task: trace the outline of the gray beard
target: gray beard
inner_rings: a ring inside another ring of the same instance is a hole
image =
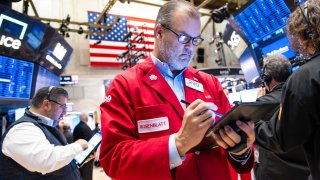
[[[160,47],[159,52],[160,50],[161,60],[168,64],[169,67],[171,71],[180,71],[189,66],[191,62],[193,56],[192,53],[188,59],[189,60],[183,59],[179,59],[179,56],[173,51],[171,49],[169,50],[162,48],[161,49]]]

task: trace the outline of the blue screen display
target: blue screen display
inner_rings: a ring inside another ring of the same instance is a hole
[[[269,55],[275,54],[279,53],[285,56],[290,60],[295,58],[297,54],[298,53],[294,52],[285,33],[285,28],[281,28],[273,33],[273,34],[266,37],[260,41],[255,43],[251,44],[251,47],[254,53],[255,57],[257,61],[264,56]]]
[[[44,87],[53,86],[60,86],[60,77],[57,75],[46,69],[41,66],[39,66],[38,72],[36,80],[35,91],[36,93],[40,88]]]
[[[34,64],[32,62],[28,62],[16,59],[3,56],[0,56],[0,97],[3,98],[13,98],[28,99],[30,98],[34,68]]]
[[[290,14],[290,10],[289,9],[283,0],[257,0],[251,4],[241,12],[235,16],[235,19],[243,31],[249,42],[252,43],[258,42],[267,36],[273,34],[277,30],[285,26],[288,18]]]
[[[298,0],[299,4],[303,4],[306,0],[299,0],[299,2]]]
[[[298,65],[293,67],[292,68],[292,72],[293,72],[300,68],[300,66]]]
[[[286,36],[266,46],[261,48],[261,51],[263,55],[270,55],[279,53],[284,55],[285,56],[290,59],[294,58],[296,55],[296,54],[293,50],[289,44],[288,38]]]

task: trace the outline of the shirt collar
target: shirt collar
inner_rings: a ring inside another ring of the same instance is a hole
[[[279,83],[272,87],[270,91],[271,92],[276,89],[278,89],[278,87],[281,88],[284,83],[285,82],[280,82],[282,83]]]
[[[38,117],[41,121],[43,123],[50,126],[53,126],[53,121],[55,121],[51,119],[42,115],[38,114],[34,112],[29,111],[31,112],[31,113],[37,116],[38,116]]]
[[[170,69],[168,64],[164,62],[161,61],[151,53],[151,58],[154,64],[160,72],[162,75],[167,76],[173,78],[174,78],[174,76]],[[183,75],[181,74],[188,68],[184,68],[177,76]]]

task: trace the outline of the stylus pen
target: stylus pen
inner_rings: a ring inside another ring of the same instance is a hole
[[[182,99],[181,98],[181,102],[185,104],[190,105],[191,103]],[[223,116],[223,115],[216,112],[215,111],[215,115],[220,118]]]

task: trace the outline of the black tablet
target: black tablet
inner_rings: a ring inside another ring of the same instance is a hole
[[[93,152],[93,151],[97,149],[102,140],[101,131],[97,131],[93,137],[89,140],[88,144],[88,148],[84,151],[83,151],[75,157],[76,162],[79,168],[80,167],[86,162],[86,161]]]
[[[274,113],[276,109],[277,110],[279,106],[279,102],[269,102],[258,101],[254,102],[247,102],[239,103],[237,104],[218,120],[210,129],[210,131],[212,131],[215,133],[226,125],[234,124],[236,120],[249,121],[251,120],[256,123],[258,121],[264,118],[267,114],[272,113]]]
[[[224,115],[218,120],[210,127],[202,141],[196,147],[192,148],[192,150],[190,151],[211,149],[212,148],[217,147],[217,145],[212,135],[225,126],[228,125],[234,126],[235,125],[235,121],[239,120],[244,121],[248,121],[253,120],[251,121],[256,122],[262,119],[267,115],[270,113],[275,113],[279,106],[279,103],[275,102],[267,102],[257,101],[255,102],[248,102],[238,103]]]

